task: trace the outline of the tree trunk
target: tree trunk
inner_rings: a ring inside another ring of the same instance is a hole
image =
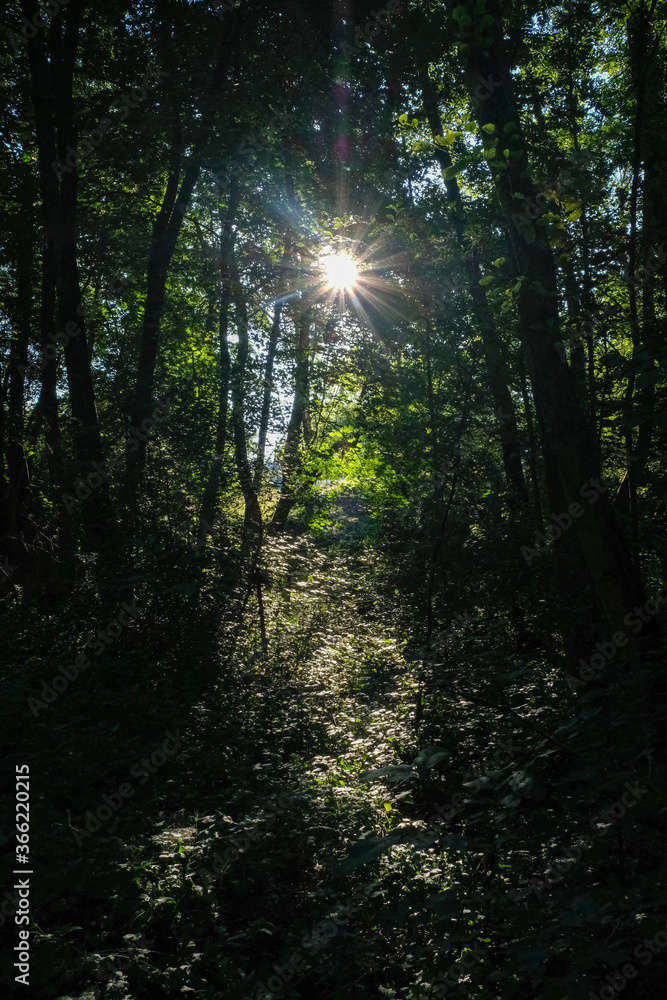
[[[281,466],[282,482],[279,500],[271,522],[271,531],[280,531],[284,529],[290,512],[297,499],[297,486],[296,482],[299,466],[299,450],[303,424],[307,409],[309,394],[309,347],[311,318],[309,311],[305,310],[296,317],[296,357],[294,383],[294,396],[291,414],[287,429],[286,438]]]
[[[486,13],[494,22],[475,35],[479,17],[471,2],[465,5],[470,27],[462,27],[463,40],[467,46],[462,53],[467,85],[472,100],[481,80],[488,80],[491,89],[485,100],[477,99],[476,115],[485,147],[493,146],[483,126],[492,126],[497,146],[491,166],[519,274],[524,276],[517,301],[521,333],[542,426],[545,462],[553,466],[553,473],[546,482],[560,481],[564,503],[579,505],[580,514],[573,520],[611,632],[626,631],[625,618],[630,608],[644,600],[643,588],[610,503],[600,482],[595,446],[587,421],[578,403],[572,377],[564,357],[560,334],[556,274],[552,251],[544,236],[541,217],[526,224],[516,211],[519,201],[535,204],[536,193],[529,172],[526,148],[512,94],[512,83],[504,50],[501,6],[498,0],[487,0]],[[556,514],[565,513],[558,506],[561,497],[550,496]],[[594,500],[586,499],[591,487],[595,490]]]
[[[217,505],[227,440],[227,431],[231,362],[228,341],[229,309],[231,301],[231,286],[233,275],[233,251],[234,237],[233,226],[239,203],[239,188],[238,181],[236,177],[231,180],[228,206],[225,218],[221,225],[220,240],[220,283],[218,338],[220,377],[218,395],[218,410],[215,443],[215,454],[204,493],[198,528],[198,541],[205,544],[208,534],[212,532],[215,522]]]
[[[64,32],[62,12],[55,14],[51,22],[49,60],[47,60],[42,32],[37,32],[28,42],[32,95],[35,112],[41,198],[45,217],[46,261],[52,256],[55,263],[58,315],[64,349],[71,412],[75,423],[74,444],[79,464],[78,473],[82,479],[95,472],[95,464],[104,458],[97,414],[78,274],[76,225],[77,205],[77,167],[65,165],[77,149],[77,134],[73,113],[73,75],[77,52],[83,0],[72,0],[65,13]],[[101,550],[113,550],[114,520],[109,498],[107,481],[103,480],[82,504],[83,523],[92,542]],[[39,11],[35,0],[24,0],[23,13],[30,20]],[[57,348],[53,344],[44,357],[56,356]],[[58,135],[57,147],[54,140],[54,124]],[[52,121],[52,106],[57,120]]]
[[[165,301],[166,280],[184,218],[200,171],[200,165],[194,161],[188,164],[181,175],[181,155],[179,130],[175,128],[175,135],[172,150],[172,168],[160,209],[155,220],[147,270],[147,286],[134,397],[131,408],[133,427],[140,427],[151,415],[154,405],[153,399],[161,323]],[[129,484],[134,492],[139,488],[145,467],[147,448],[147,440],[139,440],[139,446],[127,450],[126,461]]]
[[[258,435],[258,445],[254,476],[254,489],[259,490],[264,469],[265,457],[273,384],[273,370],[279,335],[283,303],[278,297],[274,304],[274,311],[267,349],[265,364],[264,385]],[[285,277],[288,272],[287,264],[290,254],[290,247],[287,241],[283,255],[283,265],[281,269],[278,285],[279,293]]]
[[[31,321],[32,305],[33,235],[29,222],[33,197],[33,187],[30,176],[23,176],[21,212],[25,220],[19,239],[20,250],[17,261],[16,274],[16,299],[13,311],[13,330],[10,341],[8,405],[5,432],[7,485],[2,512],[2,534],[16,539],[24,527],[23,518],[28,502],[29,474],[24,447],[25,431],[24,413],[25,401],[25,378]]]
[[[249,345],[247,308],[237,269],[234,264],[232,278],[233,298],[236,309],[238,340],[237,358],[231,372],[231,390],[233,406],[232,423],[236,463],[239,481],[244,499],[245,509],[242,542],[242,553],[249,553],[253,567],[258,559],[261,546],[262,530],[262,518],[257,491],[254,485],[252,470],[248,455],[245,411],[247,388],[249,377]]]
[[[524,505],[528,503],[528,493],[523,472],[521,457],[522,449],[520,444],[514,403],[509,387],[509,383],[499,335],[483,288],[479,283],[483,275],[476,248],[466,246],[464,210],[459,186],[455,177],[448,177],[447,170],[453,164],[450,155],[442,146],[436,146],[436,156],[441,168],[448,198],[453,205],[452,220],[458,245],[462,250],[474,315],[481,335],[486,365],[487,380],[490,388],[497,416],[505,475],[509,491],[515,502]],[[425,66],[420,77],[423,104],[433,137],[443,135],[443,131],[435,88]]]
[[[652,13],[642,2],[627,20],[629,66],[633,90],[636,96],[634,153],[628,278],[633,356],[625,399],[626,418],[633,418],[639,423],[636,440],[631,427],[626,430],[627,471],[616,498],[616,507],[627,514],[634,547],[638,557],[638,511],[637,488],[645,482],[645,472],[654,434],[655,384],[660,374],[655,361],[664,359],[664,347],[658,326],[655,307],[656,289],[660,281],[667,287],[667,269],[664,260],[657,263],[651,260],[654,253],[667,239],[667,197],[665,193],[665,166],[667,154],[665,98],[667,89],[659,37],[664,31],[662,21],[654,22]],[[642,209],[641,234],[636,233],[640,188]],[[639,318],[639,292],[641,296],[641,325]],[[636,259],[640,250],[641,263]]]
[[[173,108],[172,127],[172,140],[169,177],[160,209],[155,219],[148,261],[146,297],[141,334],[134,396],[130,409],[130,415],[134,426],[138,427],[151,416],[162,318],[164,310],[167,277],[184,219],[200,173],[199,147],[196,143],[192,158],[184,166],[183,161],[185,145],[180,126],[180,112],[176,96],[171,95]],[[239,28],[238,15],[232,14],[228,31],[222,35],[219,52],[211,83],[210,108],[214,108],[225,85],[233,46],[237,43]],[[136,493],[142,482],[147,457],[147,443],[144,439],[136,448],[128,449],[126,455],[127,480],[132,493]],[[161,20],[160,48],[163,60],[171,58],[170,41],[171,35],[166,11]],[[205,136],[211,112],[207,112],[197,141]]]

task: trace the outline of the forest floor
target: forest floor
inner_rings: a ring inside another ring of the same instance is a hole
[[[385,786],[361,782],[360,773],[416,757],[414,670],[404,660],[389,597],[380,606],[368,556],[353,571],[344,558],[330,559],[306,541],[309,577],[266,597],[269,655],[259,656],[257,630],[242,635],[214,690],[200,692],[177,679],[188,666],[164,656],[147,677],[145,663],[132,656],[101,655],[94,672],[82,673],[52,704],[26,716],[26,697],[39,694],[45,661],[37,655],[7,689],[18,725],[14,736],[31,768],[34,911],[33,994],[40,997],[71,996],[83,1000],[188,994],[227,997],[257,996],[257,984],[270,980],[273,996],[373,996],[378,982],[390,981],[406,959],[381,922],[392,925],[389,901],[373,881],[350,888],[335,870],[354,842],[367,835],[383,836],[400,824],[400,816]],[[434,893],[443,887],[439,870],[407,859],[396,867],[395,904],[402,902],[403,880],[417,878]],[[273,966],[284,969],[282,983]]]
[[[235,635],[223,656],[216,685],[191,684],[187,650],[160,655],[111,649],[35,717],[26,703],[71,655],[57,615],[39,631],[25,624],[21,662],[4,693],[17,728],[5,736],[4,761],[31,764],[32,993],[39,1000],[134,1000],[172,996],[343,1000],[388,997],[578,997],[576,957],[559,958],[567,948],[588,947],[596,960],[610,965],[621,953],[594,929],[611,915],[604,899],[588,904],[575,884],[571,913],[561,900],[558,919],[547,909],[536,932],[536,907],[543,907],[542,891],[530,893],[529,877],[546,866],[538,851],[549,836],[541,831],[527,852],[539,792],[521,793],[531,782],[519,765],[535,750],[520,750],[522,721],[465,698],[455,687],[423,689],[426,707],[422,718],[417,694],[431,674],[406,643],[400,596],[385,585],[373,551],[335,553],[305,538],[277,543],[271,555],[271,585],[265,592],[267,652],[262,654],[256,606],[252,626]],[[527,725],[540,756],[554,755],[567,736],[549,737],[557,722],[551,680],[541,664],[542,703],[534,702]],[[488,807],[483,801],[487,782],[493,799],[492,830],[468,839]],[[505,654],[504,669],[530,689],[530,669]],[[47,669],[38,649],[51,640],[54,657]],[[619,910],[634,909],[621,877]],[[468,648],[489,655],[487,631]],[[519,957],[502,955],[510,932]],[[458,819],[465,809],[472,818],[463,837]]]

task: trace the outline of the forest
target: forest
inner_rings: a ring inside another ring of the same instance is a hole
[[[404,0],[8,0],[0,16],[0,70],[5,96],[0,122],[0,577],[3,996],[56,1000],[617,1000],[663,1000],[667,949],[667,0]]]

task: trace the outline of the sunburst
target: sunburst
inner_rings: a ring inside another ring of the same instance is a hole
[[[327,290],[334,291],[349,292],[353,290],[359,278],[359,270],[356,262],[349,254],[329,253],[320,258],[320,267],[327,285]]]

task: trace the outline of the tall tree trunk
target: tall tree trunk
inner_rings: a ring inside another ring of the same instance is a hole
[[[76,224],[77,206],[77,167],[65,165],[77,147],[77,134],[73,111],[73,77],[78,45],[83,0],[73,0],[64,13],[59,11],[53,16],[51,24],[48,63],[42,33],[38,31],[28,42],[32,95],[35,112],[41,198],[45,220],[46,258],[52,254],[55,262],[58,315],[64,347],[65,362],[71,410],[75,422],[74,441],[81,479],[95,472],[95,464],[104,458],[97,414],[78,272]],[[112,551],[114,524],[107,483],[104,479],[89,495],[82,508],[83,523],[93,544],[102,551]],[[23,13],[30,20],[39,11],[35,0],[23,0]],[[54,140],[54,125],[58,136],[57,146]],[[49,353],[56,357],[54,344]],[[55,123],[52,119],[52,106],[55,111]]]
[[[533,498],[535,518],[537,523],[541,525],[543,521],[539,487],[539,480],[537,466],[537,444],[532,413],[532,409],[528,389],[528,382],[526,376],[524,358],[519,358],[519,375],[528,439],[528,462]]]
[[[259,490],[264,469],[265,458],[273,385],[273,370],[279,337],[283,303],[280,298],[276,298],[265,361],[264,384],[258,434],[257,458],[255,463],[254,482],[255,488]],[[291,242],[286,239],[283,257],[283,261],[278,281],[278,294],[280,294],[284,280],[289,270],[288,263],[291,251]]]
[[[24,446],[25,432],[24,410],[25,406],[25,378],[31,322],[32,301],[33,239],[31,219],[32,214],[33,188],[30,176],[23,176],[21,214],[24,220],[19,238],[19,251],[16,270],[16,299],[13,311],[13,330],[10,342],[8,404],[5,435],[6,445],[7,486],[2,512],[2,534],[16,540],[24,527],[22,516],[27,506],[29,474]]]
[[[167,276],[183,221],[200,171],[200,163],[192,162],[182,169],[182,141],[179,128],[175,127],[172,148],[172,161],[170,175],[160,209],[155,220],[148,262],[146,299],[142,327],[134,397],[131,407],[132,426],[141,428],[142,423],[150,418],[154,405],[153,399],[161,322],[164,309]],[[140,439],[139,446],[127,450],[126,461],[128,480],[134,491],[140,486],[146,462],[147,442]]]
[[[470,24],[461,28],[466,47],[462,52],[467,85],[472,99],[480,77],[492,81],[494,87],[485,101],[477,101],[476,115],[482,140],[491,147],[485,126],[493,126],[497,147],[490,163],[519,273],[525,276],[517,299],[522,340],[542,422],[545,463],[552,464],[554,473],[548,480],[561,482],[561,496],[553,496],[554,514],[563,512],[558,503],[578,503],[582,513],[573,520],[611,632],[626,631],[624,620],[630,608],[644,600],[643,588],[611,505],[603,489],[597,490],[595,502],[580,502],[590,484],[600,480],[595,446],[588,423],[577,401],[571,373],[564,358],[560,334],[556,273],[552,252],[537,219],[535,227],[517,224],[517,195],[534,203],[536,193],[528,168],[527,151],[512,93],[512,82],[504,50],[502,12],[499,0],[487,0],[486,13],[494,22],[479,30],[480,16],[471,2],[464,5]]]
[[[276,301],[274,305],[274,310],[267,348],[265,363],[264,382],[260,420],[258,431],[258,443],[254,474],[254,485],[256,490],[260,489],[264,469],[273,384],[273,370],[279,336],[282,311],[282,302]]]
[[[566,328],[570,346],[569,357],[570,365],[578,399],[582,409],[586,410],[589,405],[589,399],[584,342],[581,332],[582,316],[580,292],[577,283],[572,259],[569,255],[563,266],[563,272],[565,295],[567,307],[567,316],[564,326]]]
[[[233,298],[236,312],[238,339],[237,357],[231,372],[231,392],[233,405],[232,423],[237,471],[245,506],[242,546],[242,553],[248,553],[254,567],[258,559],[261,547],[262,531],[262,518],[257,491],[254,484],[252,470],[248,454],[245,411],[249,373],[249,346],[247,306],[236,266],[234,264],[232,278]]]
[[[294,396],[291,414],[289,420],[281,465],[282,481],[280,497],[271,522],[271,531],[280,531],[284,529],[290,512],[297,499],[297,479],[299,467],[299,451],[304,421],[307,410],[309,395],[309,352],[311,316],[309,310],[304,310],[298,314],[295,321],[296,337],[294,387]]]
[[[233,253],[234,235],[233,226],[239,203],[239,187],[237,178],[233,177],[230,183],[230,190],[226,216],[221,222],[219,268],[220,266],[218,340],[219,370],[218,409],[215,442],[215,453],[203,497],[198,530],[198,541],[205,544],[208,534],[212,532],[215,522],[217,505],[227,442],[227,432],[231,362],[228,341],[229,313],[233,274]]]
[[[657,359],[664,359],[664,347],[656,319],[655,292],[660,281],[667,285],[667,266],[651,260],[653,254],[667,239],[667,196],[665,192],[665,164],[667,160],[667,114],[665,108],[667,89],[660,38],[664,33],[664,21],[654,21],[654,7],[641,2],[633,10],[627,21],[627,30],[630,74],[636,102],[635,129],[628,278],[633,356],[625,398],[626,417],[639,421],[636,439],[630,426],[626,428],[625,438],[628,467],[616,498],[616,507],[627,515],[634,549],[638,559],[638,510],[637,489],[646,481],[645,472],[655,428],[655,384],[658,379]],[[641,233],[638,232],[638,205],[641,193]]]
[[[165,302],[167,278],[185,215],[187,211],[200,173],[199,140],[204,138],[211,111],[207,112],[192,157],[184,163],[185,142],[182,135],[177,96],[170,93],[173,111],[172,124],[172,141],[168,180],[160,209],[155,219],[148,261],[146,297],[141,334],[134,395],[130,415],[135,427],[139,427],[152,413],[156,365],[159,351],[160,331]],[[216,107],[216,99],[226,84],[233,49],[238,40],[240,22],[236,11],[229,18],[230,29],[221,36],[220,48],[210,87],[210,108]],[[131,490],[134,494],[140,487],[146,463],[147,443],[144,439],[136,449],[128,449],[126,455],[127,480]],[[163,60],[171,58],[170,34],[171,28],[165,5],[161,5],[161,24],[160,47]],[[170,81],[169,92],[174,87]]]
[[[40,422],[43,422],[48,467],[52,486],[58,490],[64,488],[63,477],[63,458],[57,392],[57,378],[58,360],[57,355],[47,357],[46,348],[52,346],[56,339],[56,265],[54,255],[47,246],[44,252],[42,267],[42,278],[40,312],[40,347],[44,360],[40,383],[40,393],[37,406]]]
[[[441,168],[448,198],[452,205],[452,221],[458,245],[462,249],[474,316],[481,335],[486,365],[486,373],[497,416],[506,481],[510,492],[515,501],[523,505],[528,503],[528,493],[522,468],[521,451],[514,403],[509,387],[509,383],[499,335],[483,287],[479,284],[483,275],[476,249],[467,245],[465,234],[465,217],[459,185],[455,177],[450,177],[447,172],[452,163],[449,153],[441,146],[436,147],[436,156]],[[423,104],[433,137],[444,136],[435,87],[426,67],[422,67],[420,78]]]

